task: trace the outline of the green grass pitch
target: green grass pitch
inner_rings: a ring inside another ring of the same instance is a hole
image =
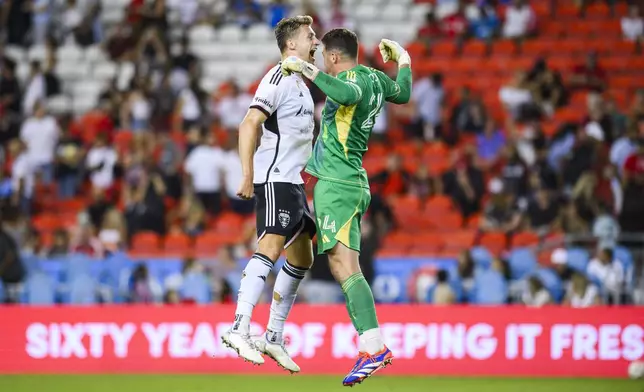
[[[395,392],[459,392],[463,391],[486,392],[644,392],[644,381],[597,379],[524,379],[492,378],[438,378],[375,376],[352,389],[341,386],[342,376],[262,376],[249,374],[245,375],[107,375],[73,376],[69,375],[4,375],[0,376],[0,391],[15,392],[219,392],[332,392],[336,391]]]

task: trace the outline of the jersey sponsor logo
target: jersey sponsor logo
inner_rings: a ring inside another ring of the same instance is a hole
[[[336,224],[334,220],[330,222],[329,221],[330,219],[328,215],[324,216],[322,225],[321,225],[323,230],[329,230],[333,233],[336,233]]]
[[[290,221],[290,212],[285,210],[280,209],[278,215],[278,219],[282,227],[285,228],[289,225]]]
[[[264,104],[262,105],[269,107],[267,108],[273,109],[273,104],[265,98],[258,97],[254,97],[254,102]]]
[[[301,106],[297,113],[296,112],[296,117],[311,116],[313,115],[313,111],[309,109],[304,109],[304,108],[302,104]]]
[[[279,174],[281,173],[278,167],[275,167],[273,171],[274,172],[272,173]]]

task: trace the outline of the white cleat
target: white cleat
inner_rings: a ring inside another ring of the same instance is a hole
[[[244,359],[246,361],[256,365],[262,365],[265,361],[261,354],[256,347],[250,336],[251,335],[244,335],[228,331],[222,336],[222,340],[225,345],[237,352],[240,358]]]
[[[283,344],[274,344],[267,341],[264,335],[260,338],[255,340],[255,346],[260,352],[265,354],[272,359],[282,368],[288,371],[292,374],[300,371],[300,367],[295,363],[286,350]]]

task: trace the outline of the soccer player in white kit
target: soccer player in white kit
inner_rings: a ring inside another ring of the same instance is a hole
[[[273,359],[282,367],[292,372],[297,372],[301,369],[290,357],[285,349],[282,336],[285,322],[295,300],[297,290],[301,281],[313,262],[312,239],[316,232],[315,221],[309,210],[301,173],[311,153],[314,127],[314,105],[310,92],[300,74],[283,76],[280,62],[263,77],[250,107],[239,128],[239,152],[243,170],[243,180],[237,195],[245,200],[256,196],[256,212],[258,243],[257,251],[249,261],[243,272],[233,327],[222,338],[223,342],[237,352],[240,357],[255,364],[264,364],[263,353]],[[275,36],[283,59],[293,55],[307,62],[314,62],[314,55],[320,43],[311,27],[313,21],[310,16],[298,16],[281,20],[275,28]],[[268,275],[284,249],[288,258],[277,276],[274,289],[269,322],[266,333],[259,339],[252,339],[250,335],[250,322],[253,310],[263,290]],[[258,130],[262,128],[260,147],[255,151]]]

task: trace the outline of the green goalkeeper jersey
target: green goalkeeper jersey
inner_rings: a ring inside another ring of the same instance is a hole
[[[336,79],[321,72],[314,81],[327,95],[321,121],[320,132],[305,171],[320,179],[369,189],[367,171],[362,167],[363,157],[367,149],[368,141],[376,119],[386,101],[397,103],[407,103],[411,92],[411,69],[401,67],[396,82],[382,72],[362,65],[357,66],[338,75]]]

